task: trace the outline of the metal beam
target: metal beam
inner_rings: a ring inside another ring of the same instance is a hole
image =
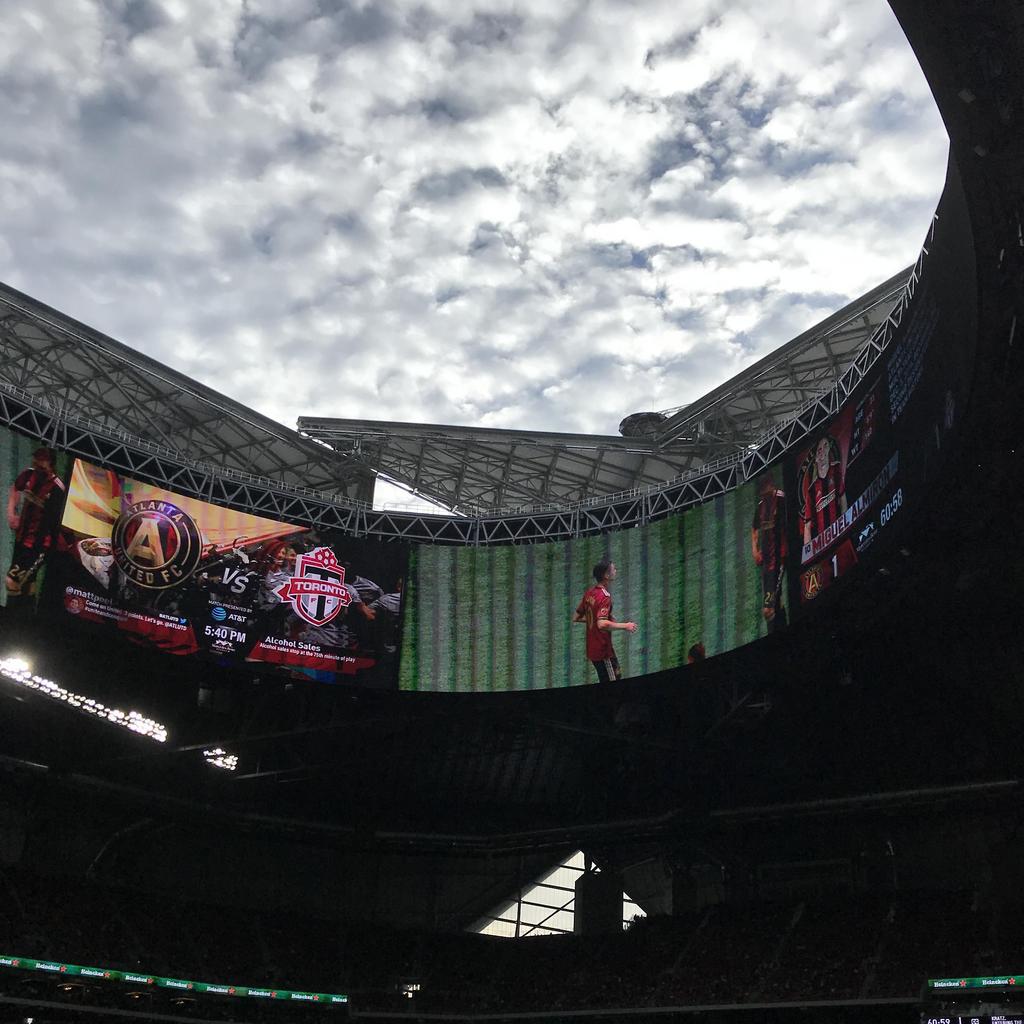
[[[657,519],[718,496],[749,480],[832,415],[885,350],[912,301],[926,256],[924,249],[898,298],[840,376],[825,391],[802,403],[788,383],[784,417],[744,445],[728,433],[762,427],[758,393],[744,392],[753,409],[733,411],[743,395],[731,391],[733,406],[714,399],[700,403],[701,411],[718,414],[724,433],[696,439],[635,438],[358,421],[302,420],[303,427],[325,438],[304,437],[0,284],[0,422],[102,465],[179,492],[258,515],[364,536],[430,543],[474,545],[538,542],[599,533]],[[414,472],[432,475],[432,488],[471,513],[463,516],[423,515],[376,510],[358,496],[379,470],[402,483]],[[475,506],[452,485],[460,476],[482,497],[498,494],[503,485],[514,505],[498,509]],[[789,363],[768,359],[744,374],[768,380]],[[853,319],[840,310],[827,333],[833,340]],[[695,414],[689,406],[668,430],[673,431]],[[893,294],[893,278],[868,295]],[[807,372],[819,373],[814,354]],[[332,450],[324,440],[329,436],[341,450]],[[395,471],[386,468],[394,453]]]
[[[901,296],[911,272],[907,270],[892,277],[692,405],[667,412],[660,431],[648,437],[623,437],[431,424],[305,417],[298,420],[298,430],[348,456],[360,455],[384,475],[449,508],[472,515],[508,513],[540,505],[581,501],[602,495],[654,486],[672,481],[724,456],[737,456],[833,386]]]

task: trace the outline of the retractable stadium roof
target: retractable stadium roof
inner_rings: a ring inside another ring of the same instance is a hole
[[[7,286],[0,283],[0,421],[37,433],[28,421],[34,413],[77,426],[82,437],[93,436],[99,447],[96,458],[113,440],[135,450],[135,458],[169,459],[180,464],[201,464],[216,471],[254,481],[265,480],[321,492],[340,500],[372,500],[373,474],[358,459],[331,450],[147,356]],[[174,479],[162,481],[173,487]]]
[[[663,412],[635,414],[624,419],[619,429],[627,436],[595,435],[302,416],[297,423],[300,432],[330,446],[343,457],[360,460],[384,476],[451,509],[470,514],[576,501],[662,483],[718,460],[735,456],[793,417],[809,401],[832,388],[889,313],[906,286],[913,268],[906,268],[692,404]]]
[[[0,421],[36,434],[47,416],[78,431],[77,453],[110,462],[110,444],[122,444],[127,461],[121,468],[154,477],[173,489],[196,490],[180,476],[191,465],[248,483],[275,483],[347,505],[369,505],[377,473],[453,510],[469,513],[574,502],[668,481],[720,459],[733,457],[831,388],[891,310],[912,272],[908,267],[699,400],[682,408],[627,417],[620,428],[631,436],[609,436],[344,419],[300,418],[299,433],[1,283],[0,289]]]

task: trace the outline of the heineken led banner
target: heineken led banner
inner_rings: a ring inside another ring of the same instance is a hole
[[[76,977],[99,981],[118,982],[197,994],[206,994],[287,1002],[316,1003],[322,1005],[348,1004],[348,996],[344,994],[301,991],[276,987],[252,986],[226,982],[216,983],[164,977],[139,971],[128,972],[105,967],[86,966],[0,954],[0,967],[39,972],[66,977]]]
[[[1006,988],[1012,988],[1019,987],[1024,993],[1024,975],[1001,975],[999,976],[964,977],[955,978],[929,979],[927,983],[929,990],[951,990]]]
[[[395,685],[401,591],[407,554],[403,545],[351,539],[216,506],[128,478],[79,460],[74,465],[61,525],[60,553],[52,559],[66,613],[121,633],[135,641],[180,656],[204,656],[223,664],[268,668],[325,681],[348,679],[358,684],[385,687]]]

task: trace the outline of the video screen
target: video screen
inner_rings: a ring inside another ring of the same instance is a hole
[[[906,509],[922,497],[927,483],[936,475],[967,392],[969,346],[958,346],[955,323],[941,315],[933,283],[921,285],[905,330],[895,339],[875,372],[862,384],[833,419],[797,450],[792,460],[796,500],[790,513],[797,536],[799,596],[802,605],[815,600],[837,580],[849,573],[895,521],[906,516]]]
[[[131,639],[179,656],[201,655],[222,664],[276,669],[326,682],[342,679],[384,689],[396,684],[403,579],[407,560],[406,546],[347,538],[220,507],[159,488],[77,460],[72,471],[63,518],[59,557],[52,562],[61,579],[63,605],[67,613],[128,635]]]
[[[1003,1013],[992,1014],[976,1012],[960,1012],[944,1010],[923,1011],[920,1017],[920,1024],[1024,1024],[1024,1013],[1010,1009]]]
[[[401,689],[441,691],[526,690],[603,682],[674,669],[733,649],[786,626],[871,554],[892,550],[890,525],[906,519],[912,506],[924,500],[944,461],[970,389],[976,327],[972,295],[973,260],[963,196],[955,186],[943,198],[912,300],[900,316],[886,350],[833,416],[782,459],[739,488],[662,521],[565,542],[501,547],[416,547],[410,562],[400,677]]]
[[[0,604],[44,598],[77,617],[172,654],[367,686],[441,692],[531,690],[609,682],[678,668],[726,652],[783,628],[868,557],[890,549],[890,524],[904,520],[939,474],[969,395],[976,337],[975,271],[966,208],[953,171],[926,245],[927,259],[915,270],[913,298],[892,317],[887,349],[832,417],[757,477],[742,486],[666,519],[601,535],[545,544],[490,546],[417,545],[344,537],[232,510],[176,494],[66,456],[0,428],[0,481],[6,501],[6,527],[0,531]]]
[[[858,563],[858,556],[875,540],[875,531],[880,528],[874,514],[878,505],[884,502],[891,504],[890,515],[880,517],[885,527],[902,504],[903,490],[898,486],[899,450],[892,445],[891,430],[887,429],[888,408],[887,395],[879,381],[856,402],[849,402],[838,415],[795,455],[797,504],[795,510],[800,556],[799,576],[801,601],[810,601]]]
[[[401,663],[401,689],[440,691],[491,691],[541,689],[638,676],[698,661],[751,641],[786,623],[785,564],[785,496],[770,472],[760,479],[680,515],[633,529],[557,543],[498,547],[414,547],[410,564]]]
[[[0,488],[4,501],[4,525],[0,532],[0,564],[3,568],[3,577],[0,581],[0,608],[13,602],[34,600],[41,588],[45,574],[47,557],[55,545],[65,499],[69,460],[66,454],[57,452],[35,439],[25,437],[0,427]]]

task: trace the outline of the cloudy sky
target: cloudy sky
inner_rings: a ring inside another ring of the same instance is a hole
[[[683,0],[379,0],[4,0],[0,46],[0,279],[287,424],[306,414],[614,433],[623,414],[689,402],[914,259],[942,185],[947,141],[921,74],[885,0]]]

